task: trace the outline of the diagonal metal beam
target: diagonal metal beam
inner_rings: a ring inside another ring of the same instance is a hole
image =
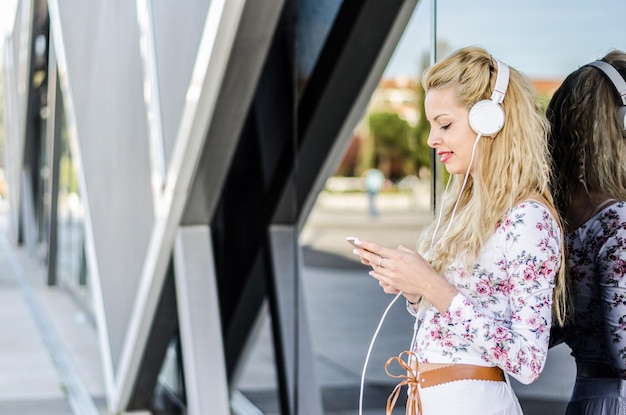
[[[209,226],[180,227],[177,237],[174,256],[176,291],[179,314],[180,336],[186,395],[187,415],[229,415],[229,390],[226,373],[220,314],[215,270],[213,260],[208,253],[212,252]]]
[[[119,366],[119,374],[114,408],[121,410],[126,406],[132,386],[142,376],[138,365],[146,348],[147,330],[156,309],[156,295],[161,287],[165,265],[164,259],[173,249],[175,235],[179,224],[208,224],[218,199],[219,192],[237,141],[230,128],[237,132],[238,123],[242,124],[247,111],[246,100],[250,100],[264,57],[264,43],[269,44],[272,31],[272,15],[279,15],[283,0],[270,2],[225,1],[211,1],[197,63],[188,94],[188,104],[185,110],[168,172],[168,181],[165,186],[146,260],[139,291]],[[247,83],[242,87],[242,79]],[[257,21],[260,16],[265,20]]]
[[[298,109],[298,128],[297,171],[292,172],[295,182],[295,189],[286,187],[276,212],[275,220],[280,222],[291,209],[295,190],[296,206],[301,221],[306,219],[316,197],[343,154],[355,127],[364,113],[370,98],[377,85],[414,10],[418,0],[345,0],[341,7],[301,99]]]
[[[215,110],[191,185],[181,225],[208,224],[213,218],[235,151],[249,112],[276,28],[285,0],[248,1],[242,12],[240,26],[234,40],[228,63],[218,96],[219,105]]]
[[[283,155],[293,154],[294,119],[284,114],[293,114],[294,105],[293,94],[295,83],[293,79],[292,64],[291,34],[293,22],[289,5],[283,11],[255,91],[254,98],[238,141],[211,225],[220,296],[220,302],[226,346],[226,354],[229,377],[236,376],[240,359],[267,292],[267,284],[272,282],[271,261],[269,256],[268,230],[271,224],[271,212],[277,200],[270,184],[282,180],[286,171],[283,162],[291,163],[292,159]]]
[[[265,278],[270,301],[281,409],[285,413],[296,413],[306,405],[314,414],[321,411],[320,396],[310,392],[317,389],[313,373],[307,321],[302,311],[303,298],[299,284],[300,256],[297,251],[298,220],[306,215],[304,200],[314,198],[317,193],[316,183],[335,166],[376,85],[415,6],[415,1],[348,0],[343,3],[296,113],[293,93],[296,84],[292,73],[293,10],[287,5],[278,28],[227,178],[213,226],[215,254],[219,278],[221,306],[228,350],[246,341],[244,326],[254,320],[256,309],[244,306],[251,299],[258,304],[266,291],[258,291],[247,296],[244,303],[241,287]],[[239,359],[237,353],[227,354],[228,368],[233,367],[232,359]],[[380,30],[372,31],[373,21]]]
[[[272,264],[272,282],[270,289],[270,301],[275,334],[275,347],[283,413],[306,413],[315,414],[322,413],[320,392],[313,373],[312,356],[307,319],[304,313],[304,297],[300,284],[301,255],[296,252],[299,223],[307,217],[314,200],[341,157],[356,125],[360,119],[392,53],[403,32],[416,4],[415,0],[345,0],[341,7],[297,108],[297,143],[294,147],[287,144],[283,151],[283,167],[288,174],[276,177],[269,191],[274,193],[273,225],[270,232]]]
[[[271,259],[274,281],[270,288],[270,305],[275,342],[275,353],[282,401],[283,413],[318,415],[323,414],[321,393],[314,369],[314,358],[308,317],[306,313],[306,300],[301,284],[301,267],[299,259],[302,255],[297,246],[298,232],[296,226],[277,225],[270,228],[269,233]]]
[[[187,193],[212,116],[215,109],[219,87],[222,81],[228,58],[239,23],[244,0],[218,1],[213,0],[209,8],[196,62],[187,94],[187,100],[168,174],[168,183],[165,188],[161,205],[158,210],[148,248],[136,297],[119,361],[115,390],[116,394],[112,398],[109,406],[112,411],[122,411],[127,407],[133,390],[140,374],[140,363],[148,345],[148,334],[158,306],[157,300],[163,284],[169,259],[173,249],[175,235],[181,219]]]
[[[50,195],[57,195],[59,191],[59,166],[61,155],[62,95],[57,69],[56,58],[54,48],[49,51],[48,88],[48,119],[46,137],[48,150],[48,159],[47,164],[49,168],[50,179],[46,191]],[[46,204],[46,215],[49,223],[48,240],[48,262],[47,260],[48,274],[47,283],[51,286],[55,286],[57,282],[56,273],[57,275],[58,234],[57,227],[58,217],[58,197],[51,197]]]
[[[178,326],[177,302],[173,267],[171,259],[158,297],[156,310],[147,335],[147,342],[150,346],[141,356],[138,370],[140,374],[134,384],[127,408],[131,410],[143,410],[151,407],[158,376],[165,358],[168,347],[173,336],[177,333]]]

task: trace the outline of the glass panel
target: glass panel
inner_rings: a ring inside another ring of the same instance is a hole
[[[182,355],[179,335],[175,335],[172,339],[167,349],[166,353],[157,381],[151,409],[157,413],[172,415],[185,413],[186,400],[182,367]]]
[[[322,390],[324,413],[330,414],[357,410],[359,401],[361,377],[369,346],[377,324],[392,297],[385,295],[367,274],[366,268],[343,255],[331,254],[310,256],[319,245],[306,239],[305,267],[303,278],[312,333],[316,376]],[[383,413],[387,396],[393,388],[393,380],[386,375],[384,369],[387,359],[408,348],[411,338],[412,318],[403,308],[404,301],[400,301],[388,314],[376,340],[366,369],[363,410]],[[347,247],[336,246],[334,252],[348,253],[350,246],[344,242],[346,232],[356,232],[373,240],[380,240],[380,232],[363,233],[365,226],[347,227],[338,225],[353,217],[364,224],[368,222],[366,211],[356,214],[348,210],[340,211],[321,208],[315,212],[324,216],[325,220],[308,222],[308,230],[316,233],[326,240],[340,241]]]
[[[33,29],[35,38],[33,41],[32,74],[30,81],[30,92],[32,96],[29,104],[31,113],[30,121],[27,131],[28,139],[33,141],[24,148],[24,156],[27,171],[30,175],[34,218],[36,227],[36,236],[39,247],[38,254],[43,255],[47,251],[49,235],[49,201],[47,194],[50,185],[49,146],[47,139],[47,91],[48,87],[47,54],[47,35],[41,25],[35,25]]]
[[[266,305],[261,311],[257,326],[249,338],[245,353],[239,366],[238,372],[232,384],[233,389],[235,392],[232,396],[231,405],[234,415],[243,415],[251,413],[258,413],[249,409],[255,408],[265,415],[280,415],[280,406],[278,392],[276,365],[274,354],[270,315]]]
[[[496,57],[525,73],[533,82],[541,100],[547,102],[564,77],[579,66],[601,57],[613,48],[626,50],[626,27],[619,22],[626,9],[626,3],[614,0],[598,8],[586,2],[561,0],[548,4],[512,3],[504,5],[494,0],[467,2],[461,0],[419,1],[419,2],[363,118],[333,177],[328,181],[303,229],[300,240],[304,255],[304,290],[311,324],[317,374],[325,397],[324,412],[356,410],[360,378],[369,343],[385,308],[393,297],[383,295],[375,282],[367,275],[368,269],[355,261],[345,237],[352,235],[388,246],[415,246],[422,227],[431,220],[430,196],[432,185],[428,148],[424,146],[428,131],[423,112],[423,91],[420,86],[421,73],[430,64],[432,43],[437,45],[436,56],[441,59],[457,48],[480,44]],[[393,306],[379,333],[367,368],[364,409],[380,412],[395,382],[382,371],[386,359],[406,349],[410,343],[412,322],[401,301]],[[512,381],[523,407],[538,413],[562,412],[571,392],[574,378],[562,374],[571,372],[572,361],[568,349],[560,346],[550,351],[545,370],[539,380],[528,386]],[[381,169],[389,181],[373,200],[379,215],[370,214],[364,172],[374,167]],[[415,152],[410,160],[392,157],[393,148],[402,149],[405,145],[400,139],[406,133],[411,139]],[[434,43],[431,36],[433,12],[436,6],[437,34]],[[387,137],[397,141],[392,145],[384,142]],[[385,136],[386,129],[393,132]]]
[[[57,251],[57,274],[58,282],[72,291],[74,295],[78,297],[83,305],[91,310],[91,303],[88,280],[89,276],[85,253],[84,230],[84,209],[78,186],[78,177],[70,146],[70,138],[65,116],[62,116],[61,137],[61,152],[59,168],[58,218]]]
[[[418,177],[419,166],[429,168],[429,149],[418,147],[414,130],[419,118],[421,101],[415,76],[419,73],[420,60],[416,59],[409,63],[410,73],[389,82],[385,79],[370,101],[367,114],[355,130],[353,138],[337,168],[337,174],[327,182],[326,189],[320,194],[300,236],[304,266],[302,277],[307,312],[310,322],[315,371],[322,393],[324,414],[356,413],[359,408],[363,370],[374,333],[386,309],[394,297],[385,294],[368,274],[369,269],[356,260],[351,247],[344,238],[354,236],[392,247],[401,244],[414,248],[422,226],[431,221],[429,176]],[[399,299],[391,307],[374,342],[365,370],[362,409],[365,414],[384,413],[387,397],[397,382],[385,373],[385,362],[409,347],[412,336],[413,317],[406,311],[403,299]],[[428,45],[428,20],[417,22],[415,12],[402,42],[415,42],[418,35]],[[388,143],[379,143],[372,134],[378,131],[377,123],[389,127]],[[399,156],[407,151],[417,154],[423,152],[421,162]],[[394,413],[403,414],[405,393],[402,393]],[[377,174],[366,180],[366,175],[374,166],[383,173],[382,181]],[[377,182],[382,190],[366,192],[368,182]],[[391,62],[404,60],[396,54]],[[417,9],[429,7],[420,2]],[[402,370],[396,366],[395,373]]]
[[[34,74],[34,83],[39,85],[33,90],[37,95],[37,102],[40,103],[39,112],[39,116],[33,119],[32,127],[35,132],[38,148],[35,152],[36,163],[32,174],[35,175],[33,182],[34,188],[35,217],[37,224],[37,241],[41,248],[39,252],[46,252],[48,248],[49,230],[49,205],[47,195],[50,185],[51,174],[50,174],[48,142],[46,138],[47,122],[47,96],[46,92],[47,86],[47,71],[39,70]]]
[[[296,58],[299,86],[301,91],[313,70],[332,25],[343,0],[297,0],[296,51]]]

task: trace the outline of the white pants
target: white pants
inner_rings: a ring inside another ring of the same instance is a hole
[[[420,396],[423,415],[464,415],[468,414],[479,415],[523,415],[519,402],[508,382],[476,380],[460,380],[426,388],[420,388]]]

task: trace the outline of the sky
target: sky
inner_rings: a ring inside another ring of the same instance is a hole
[[[471,45],[483,46],[495,57],[523,72],[530,77],[540,79],[562,79],[570,72],[589,62],[600,58],[612,49],[626,50],[626,0],[528,0],[524,1],[498,0],[420,0],[400,42],[385,72],[385,77],[398,76],[414,77],[420,73],[420,57],[429,51],[431,42],[432,12],[435,3],[437,40],[446,42],[452,50]]]

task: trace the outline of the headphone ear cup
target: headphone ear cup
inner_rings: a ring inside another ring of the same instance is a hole
[[[499,132],[502,128],[504,126],[505,116],[503,108],[498,104],[490,100],[481,100],[472,106],[469,113],[469,124],[474,131],[482,136],[492,136]]]

